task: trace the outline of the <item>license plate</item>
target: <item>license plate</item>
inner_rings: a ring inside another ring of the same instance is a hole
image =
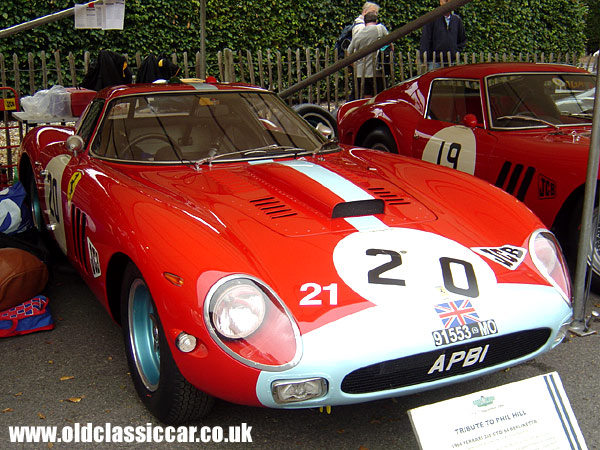
[[[436,347],[453,344],[459,342],[465,341],[470,339],[488,336],[499,333],[494,319],[484,321],[443,329],[433,331],[432,334],[434,341]]]

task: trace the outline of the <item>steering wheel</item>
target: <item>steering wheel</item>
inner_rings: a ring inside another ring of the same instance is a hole
[[[130,141],[122,150],[123,153],[129,153],[131,157],[130,159],[134,160],[139,159],[134,155],[133,147],[147,140],[158,140],[164,142],[170,146],[173,150],[175,156],[179,159],[182,157],[182,152],[178,145],[171,139],[167,135],[158,133],[151,133],[147,134],[144,134],[137,137]]]

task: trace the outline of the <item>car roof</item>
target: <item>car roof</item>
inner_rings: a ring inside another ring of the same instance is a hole
[[[254,86],[243,83],[221,83],[208,81],[197,79],[184,79],[179,82],[171,83],[146,83],[123,85],[111,86],[104,89],[99,92],[98,97],[109,99],[125,95],[167,92],[200,91],[240,91],[267,92],[267,90]]]
[[[482,78],[491,75],[502,73],[531,72],[560,72],[583,73],[590,73],[581,68],[563,64],[515,62],[509,63],[486,63],[459,65],[433,70],[424,75],[420,78],[441,78],[445,77],[462,78]]]

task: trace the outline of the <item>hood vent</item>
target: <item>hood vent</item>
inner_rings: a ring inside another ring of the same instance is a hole
[[[400,196],[394,193],[387,189],[383,188],[370,188],[368,189],[374,196],[378,197],[388,205],[407,205],[412,203],[410,199]]]
[[[363,200],[340,203],[334,206],[332,213],[332,218],[340,218],[364,216],[379,214],[383,214],[385,206],[384,201],[380,199],[372,199],[370,200]]]
[[[274,197],[270,196],[252,200],[249,202],[252,204],[269,217],[273,219],[276,219],[298,215],[292,209]]]

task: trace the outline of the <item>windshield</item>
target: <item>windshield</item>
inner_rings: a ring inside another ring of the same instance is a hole
[[[326,139],[301,118],[274,94],[266,92],[229,91],[217,92],[212,90],[207,92],[189,91],[181,93],[154,93],[121,97],[111,101],[107,107],[91,147],[91,152],[98,156],[118,160],[152,162],[228,161],[244,158],[287,156],[301,152],[310,152],[320,148]]]
[[[525,74],[507,74],[488,77],[486,83],[489,111],[492,128],[528,128],[570,125],[591,125],[595,92],[595,77],[590,74],[562,73],[527,73]]]

